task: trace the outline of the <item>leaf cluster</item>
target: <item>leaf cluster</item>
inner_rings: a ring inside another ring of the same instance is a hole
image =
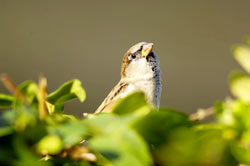
[[[200,118],[195,117],[206,114],[207,110],[199,110],[195,116],[190,116],[174,109],[160,107],[159,109],[147,104],[144,94],[139,92],[130,95],[120,101],[113,109],[111,113],[89,114],[80,119],[63,113],[64,103],[77,98],[82,102],[85,100],[86,95],[80,81],[76,79],[65,83],[52,93],[47,94],[46,87],[46,81],[42,78],[38,84],[33,81],[26,81],[13,90],[14,94],[0,94],[0,107],[2,111],[0,113],[0,164],[17,165],[46,165],[50,166],[55,165],[77,165],[90,166],[94,165],[107,166],[125,166],[129,165],[138,166],[190,166],[204,165],[211,166],[234,166],[239,164],[250,165],[250,77],[247,73],[250,73],[250,46],[238,46],[234,51],[235,58],[247,72],[234,72],[230,78],[230,88],[235,98],[226,99],[225,101],[216,102],[212,109],[215,120],[209,123],[195,120]]]

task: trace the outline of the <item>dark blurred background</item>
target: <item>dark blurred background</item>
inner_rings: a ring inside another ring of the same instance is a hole
[[[227,81],[230,71],[239,67],[234,60],[230,49],[234,44],[241,43],[250,32],[250,0],[212,0],[206,1],[196,0],[186,1],[182,0],[148,1],[114,1],[52,0],[35,1],[31,0],[0,0],[0,72],[8,73],[17,84],[28,79],[37,80],[40,73],[48,78],[50,92],[66,81],[75,78],[80,79],[87,92],[87,100],[83,103],[76,101],[66,104],[66,112],[80,116],[84,112],[93,112],[120,79],[120,66],[122,58],[127,49],[139,41],[153,42],[161,63],[163,90],[161,101],[161,105],[175,108],[187,112],[194,112],[199,107],[205,108],[210,106],[217,100],[225,98],[229,93]],[[1,83],[0,85],[0,93],[7,92]]]

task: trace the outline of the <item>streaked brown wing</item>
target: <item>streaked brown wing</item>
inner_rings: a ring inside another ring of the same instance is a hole
[[[102,103],[95,112],[95,113],[106,112],[110,112],[114,106],[119,100],[121,97],[121,95],[120,94],[124,92],[128,86],[128,84],[126,83],[119,82],[112,90]]]

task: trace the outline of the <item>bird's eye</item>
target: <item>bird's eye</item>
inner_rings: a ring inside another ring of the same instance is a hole
[[[134,59],[136,58],[136,55],[135,54],[131,54],[131,58]]]

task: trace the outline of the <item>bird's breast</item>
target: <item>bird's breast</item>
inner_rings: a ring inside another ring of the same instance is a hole
[[[140,91],[144,92],[146,99],[149,104],[155,105],[157,106],[156,96],[155,92],[156,94],[156,85],[154,80],[152,79],[147,79],[149,80],[144,80],[138,81],[134,83],[133,83],[132,87],[133,85],[133,90],[136,91]]]

